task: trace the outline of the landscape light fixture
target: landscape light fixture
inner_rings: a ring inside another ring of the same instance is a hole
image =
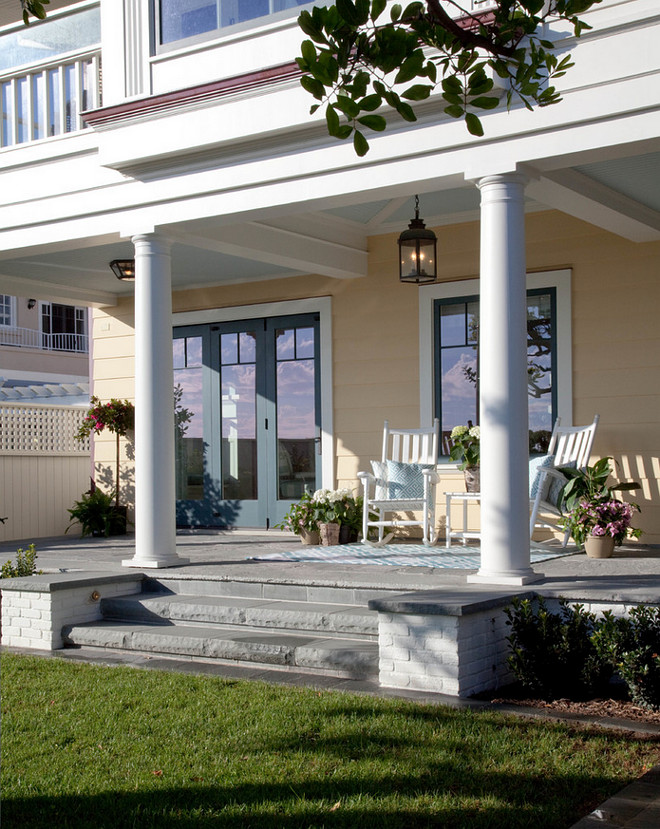
[[[408,229],[402,232],[398,241],[400,256],[400,281],[406,283],[425,284],[435,282],[437,277],[436,254],[437,237],[433,231],[425,227],[425,223],[419,217],[419,196],[415,195],[415,217],[410,222]]]
[[[135,280],[135,259],[127,259],[125,260],[113,260],[108,264],[118,280]]]

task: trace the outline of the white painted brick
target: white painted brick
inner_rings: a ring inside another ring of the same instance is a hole
[[[51,631],[51,623],[49,619],[32,619],[31,629],[36,630],[47,631]]]
[[[29,601],[30,608],[35,609],[41,610],[49,608],[51,603],[49,598],[43,594],[35,594]]]
[[[384,649],[383,651],[385,658],[394,660],[399,661],[406,662],[410,660],[410,654],[409,650],[402,648],[397,648],[393,646]]]
[[[436,692],[441,693],[458,693],[458,684],[448,679],[446,680],[438,677],[420,676],[412,677],[409,685],[410,689]]]
[[[21,617],[25,619],[37,619],[41,618],[41,611],[32,609],[28,607],[21,610]]]

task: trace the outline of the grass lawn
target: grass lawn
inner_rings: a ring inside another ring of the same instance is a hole
[[[442,827],[478,829],[482,827],[566,827],[660,760],[660,743],[619,733],[536,722],[518,718],[332,692],[286,688],[207,677],[96,666],[8,654],[2,655],[2,825],[8,829],[35,827],[245,827],[403,827]]]

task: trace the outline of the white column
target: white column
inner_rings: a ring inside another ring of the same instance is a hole
[[[171,271],[170,243],[155,233],[132,237],[135,248],[135,481],[136,485],[135,522],[135,558],[123,562],[124,566],[147,568],[169,567],[187,563],[176,551],[172,330]]]
[[[525,240],[524,225],[524,177],[515,173],[484,177],[478,183],[481,193],[481,211],[479,375],[481,444],[481,566],[477,575],[469,580],[507,584],[521,584],[538,578],[530,567],[528,477],[528,423]]]

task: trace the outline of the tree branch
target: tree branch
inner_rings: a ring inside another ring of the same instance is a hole
[[[489,38],[474,32],[469,27],[461,26],[459,21],[453,19],[446,11],[438,0],[426,0],[430,21],[437,23],[449,32],[463,45],[467,47],[481,48],[496,56],[512,57],[515,53],[515,48],[497,45]]]

